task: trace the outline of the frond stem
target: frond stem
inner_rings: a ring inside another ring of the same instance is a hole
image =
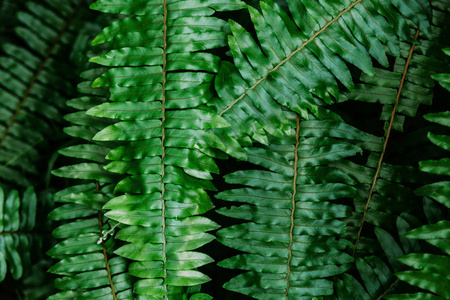
[[[165,293],[165,299],[168,299],[168,291],[167,286],[165,282],[167,277],[166,260],[167,262],[166,247],[166,242],[165,231],[166,227],[165,216],[165,203],[164,199],[165,189],[165,185],[164,181],[165,171],[164,161],[165,155],[165,131],[164,127],[165,115],[165,102],[166,98],[165,87],[167,80],[166,76],[167,76],[166,66],[167,62],[167,29],[168,15],[167,0],[164,0],[163,7],[164,20],[163,21],[163,54],[162,76],[163,76],[162,83],[162,123],[161,127],[162,131],[162,136],[161,140],[162,152],[161,160],[162,168],[161,180],[162,188],[161,194],[162,204],[162,238],[163,250],[162,248],[163,256],[164,282],[163,282]]]
[[[297,116],[296,137],[295,153],[294,166],[293,189],[293,193],[291,201],[292,202],[291,221],[291,225],[289,235],[290,239],[289,248],[288,246],[289,255],[287,265],[287,272],[286,281],[287,279],[286,299],[290,299],[289,298],[288,294],[290,286],[290,278],[289,280],[291,270],[290,265],[292,257],[292,253],[291,249],[293,242],[294,217],[295,213],[296,205],[295,199],[297,190],[296,185],[297,178],[298,174],[297,172],[299,155],[298,154],[299,140],[300,118],[301,117]]]
[[[399,278],[397,278],[395,282],[393,282],[385,292],[376,299],[377,300],[379,300],[383,299],[384,296],[399,282]]]
[[[232,102],[229,106],[220,113],[220,117],[226,112],[232,108],[235,104],[245,97],[248,91],[253,90],[262,82],[267,79],[269,75],[277,70],[284,64],[290,60],[290,59],[304,48],[310,43],[319,35],[335,22],[345,13],[352,9],[352,8],[363,0],[357,0],[344,10],[339,13],[335,18],[330,21],[321,29],[310,38],[298,48],[294,51],[271,70],[265,76],[260,79],[251,87],[245,90],[243,94]]]
[[[365,220],[372,197],[374,189],[377,183],[378,178],[386,151],[387,146],[394,121],[401,94],[404,84],[411,59],[415,48],[415,44],[412,44],[409,53],[404,69],[401,80],[396,97],[396,101],[392,111],[391,116],[388,127],[386,133],[385,140],[383,145],[383,149],[378,162],[377,169],[374,176],[373,182],[370,189],[368,198],[365,205],[365,210],[361,219],[361,224],[358,232],[356,241],[354,245],[353,252],[352,256],[354,256],[360,239]],[[421,31],[417,30],[414,39],[417,40],[420,32]]]
[[[103,235],[102,226],[103,228],[102,220],[102,216],[100,212],[99,210],[98,215],[100,231],[100,237],[103,253],[105,263],[107,271],[108,277],[110,284],[111,288],[111,292],[113,296],[114,300],[117,300],[117,297],[115,291],[111,273],[109,265],[108,258],[105,246],[104,245]]]
[[[0,148],[5,140],[9,132],[22,108],[24,103],[28,97],[38,78],[51,56],[60,40],[61,40],[62,36],[66,31],[70,24],[81,8],[83,3],[87,0],[81,0],[57,36],[53,44],[47,53],[45,57],[39,66],[39,67],[32,79],[28,87],[20,101],[16,110],[14,114],[11,118],[6,129],[5,129],[0,140]]]

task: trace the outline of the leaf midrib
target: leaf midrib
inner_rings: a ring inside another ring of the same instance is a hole
[[[287,282],[287,287],[285,295],[287,300],[289,299],[290,279],[290,274],[291,270],[290,265],[292,257],[292,246],[294,241],[293,234],[295,223],[296,195],[297,191],[298,161],[299,159],[298,150],[300,142],[299,134],[300,128],[300,117],[297,115],[296,134],[295,154],[294,165],[293,188],[293,194],[291,200],[292,204],[291,219],[290,233],[289,231],[290,242],[288,248],[289,253],[287,265],[288,271],[287,269],[287,274],[286,278]]]
[[[386,131],[385,140],[383,144],[382,152],[378,161],[377,167],[368,197],[366,202],[364,211],[363,215],[361,219],[361,224],[358,231],[356,240],[355,242],[352,256],[355,256],[357,248],[365,221],[365,218],[368,212],[369,207],[378,179],[379,174],[383,163],[384,156],[386,152],[387,145],[389,141],[390,135],[392,129],[396,114],[399,103],[400,97],[403,90],[404,84],[406,80],[406,75],[407,75],[414,50],[416,44],[412,43],[410,49],[409,53],[405,64],[399,88],[396,97],[395,104],[392,111],[391,116],[388,127]],[[415,35],[414,40],[417,41],[421,30],[417,30]]]
[[[163,76],[162,87],[162,108],[161,106],[162,113],[162,117],[161,128],[162,132],[161,145],[162,149],[161,162],[162,169],[161,180],[161,188],[162,210],[161,208],[162,225],[163,263],[164,276],[163,280],[164,290],[164,299],[168,299],[168,290],[166,282],[167,275],[168,277],[166,266],[167,261],[166,246],[167,242],[165,234],[166,225],[165,214],[165,202],[164,198],[165,192],[165,185],[164,181],[165,173],[165,166],[164,162],[165,154],[166,150],[164,145],[165,143],[165,130],[164,125],[166,117],[166,111],[165,106],[166,94],[165,85],[167,81],[167,73],[166,69],[167,59],[167,46],[168,14],[168,5],[167,0],[164,0],[163,7],[163,15],[164,13],[163,22],[163,59],[162,72]]]
[[[110,268],[106,249],[104,244],[103,235],[103,231],[102,216],[99,210],[98,215],[98,221],[100,233],[100,237],[103,255],[105,263],[106,269],[108,275],[108,279],[110,284],[111,289],[111,293],[114,299],[115,300],[117,300],[116,291],[115,293],[114,285]],[[96,182],[97,188],[97,194],[99,191],[99,187],[98,182]]]

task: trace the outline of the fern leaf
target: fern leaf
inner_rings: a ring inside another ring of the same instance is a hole
[[[54,210],[49,216],[55,220],[67,220],[68,223],[60,226],[53,231],[53,237],[66,239],[54,246],[47,254],[61,260],[48,271],[64,276],[55,280],[55,286],[63,291],[52,296],[48,299],[59,299],[68,295],[73,295],[73,299],[89,299],[97,297],[113,297],[113,299],[129,299],[132,294],[130,277],[127,271],[128,262],[122,258],[112,254],[115,248],[114,241],[108,236],[114,234],[115,225],[111,223],[104,224],[105,220],[101,212],[101,207],[111,196],[111,190],[107,186],[101,190],[93,184],[75,186],[59,192],[54,196],[61,202],[68,203]]]
[[[375,57],[383,66],[388,64],[384,43],[392,54],[400,52],[397,34],[410,40],[404,13],[426,33],[430,32],[427,20],[430,14],[427,1],[339,1],[329,4],[320,2],[313,5],[308,1],[288,1],[288,6],[291,17],[272,1],[261,2],[261,12],[249,6],[249,12],[255,28],[259,44],[253,38],[243,27],[230,20],[230,27],[233,34],[229,39],[229,44],[236,67],[226,62],[222,63],[220,72],[216,80],[216,89],[220,97],[211,104],[217,113],[224,117],[233,127],[233,137],[244,143],[247,136],[263,144],[267,143],[266,133],[280,137],[289,132],[290,127],[286,117],[280,106],[284,106],[306,118],[309,111],[317,114],[318,107],[340,101],[338,81],[351,90],[355,88],[346,62],[354,65],[370,76],[374,75],[370,57]]]
[[[236,172],[225,176],[227,183],[244,185],[245,187],[219,193],[216,197],[226,201],[242,202],[242,205],[219,209],[220,214],[248,222],[232,226],[218,231],[218,240],[225,245],[244,252],[244,253],[218,263],[222,267],[249,271],[230,280],[224,288],[260,299],[298,298],[329,295],[333,294],[333,283],[328,278],[345,272],[353,260],[344,250],[350,245],[348,240],[335,238],[345,233],[347,227],[341,219],[351,216],[350,207],[332,202],[344,197],[353,197],[357,190],[352,186],[356,183],[344,173],[329,166],[334,162],[361,152],[360,148],[346,141],[336,139],[342,134],[335,128],[343,128],[354,133],[354,138],[369,138],[350,126],[338,120],[310,120],[302,121],[297,117],[296,131],[283,139],[273,138],[270,145],[262,148],[246,148],[249,161],[269,170],[248,170]]]
[[[238,0],[220,1],[123,1],[101,0],[92,4],[92,8],[105,12],[136,15],[112,23],[94,40],[94,44],[105,44],[109,51],[90,60],[110,68],[93,82],[93,87],[108,87],[110,92],[109,102],[89,109],[88,115],[113,119],[115,123],[103,129],[94,136],[95,141],[122,141],[123,145],[110,151],[106,158],[114,160],[105,167],[111,172],[124,174],[125,178],[116,184],[114,191],[116,197],[104,205],[107,217],[120,223],[121,229],[116,236],[126,244],[115,250],[116,254],[134,261],[129,268],[130,274],[138,278],[132,291],[140,297],[159,299],[179,299],[192,296],[210,278],[195,269],[213,261],[210,256],[194,251],[215,238],[206,231],[217,229],[218,225],[206,218],[199,216],[212,208],[212,203],[205,190],[216,190],[211,183],[211,173],[218,173],[218,169],[212,158],[221,157],[220,153],[234,151],[225,145],[230,139],[218,139],[211,130],[228,127],[228,122],[207,109],[205,105],[212,97],[213,73],[218,71],[218,57],[204,51],[226,46],[227,22],[210,16],[216,11],[227,11],[243,8],[245,4]]]
[[[113,197],[112,193],[113,187],[123,177],[104,169],[108,162],[105,157],[112,147],[116,147],[118,142],[96,142],[92,139],[100,130],[113,123],[109,120],[87,115],[86,111],[93,107],[105,102],[108,92],[104,89],[95,90],[88,88],[99,74],[103,74],[107,70],[99,68],[86,71],[80,75],[86,80],[78,85],[79,91],[85,95],[68,101],[66,105],[78,110],[65,116],[66,120],[71,122],[72,126],[65,128],[65,132],[73,137],[82,140],[81,144],[70,146],[59,151],[63,155],[76,159],[76,164],[65,166],[53,171],[54,175],[67,178],[82,180],[82,184],[74,185],[58,192],[54,200],[63,204],[54,210],[48,215],[52,220],[66,222],[53,230],[53,238],[64,239],[48,251],[48,255],[59,260],[49,271],[60,276],[55,281],[55,287],[62,291],[53,295],[49,299],[63,299],[68,297],[74,299],[133,299],[131,278],[127,270],[129,264],[127,260],[113,253],[117,247],[114,237],[117,224],[105,217],[102,208],[105,203]]]
[[[410,224],[412,216],[405,213],[402,216],[397,218],[397,225],[396,230],[400,237],[400,241],[396,240],[392,234],[382,228],[376,227],[375,232],[377,238],[371,246],[371,251],[377,255],[358,256],[355,260],[355,267],[341,277],[335,278],[335,294],[326,299],[385,299],[385,297],[391,299],[392,293],[396,291],[400,281],[393,273],[403,271],[407,268],[399,263],[398,258],[405,254],[413,251],[421,251],[418,242],[402,236],[405,232],[410,230],[415,224]],[[354,276],[355,271],[359,276]]]
[[[445,299],[449,297],[448,285],[450,280],[448,269],[446,266],[449,260],[450,250],[446,242],[448,235],[449,220],[443,220],[437,223],[423,226],[408,233],[406,236],[413,239],[423,239],[433,245],[440,248],[446,255],[427,254],[415,253],[399,257],[399,261],[418,270],[414,270],[399,272],[395,274],[399,279],[413,285],[429,291]],[[424,297],[431,297],[433,294],[422,293]],[[399,295],[394,295],[391,299],[395,299]]]
[[[416,30],[416,40],[421,42],[421,45],[409,45],[405,42],[400,42],[400,57],[396,58],[395,66],[393,71],[391,71],[375,68],[375,76],[372,77],[362,74],[360,79],[365,83],[357,84],[354,91],[346,94],[346,97],[352,100],[383,104],[380,120],[386,121],[385,128],[386,132],[390,126],[395,130],[402,131],[404,121],[406,117],[414,117],[420,104],[431,105],[434,83],[430,76],[441,71],[445,71],[445,65],[441,62],[447,58],[432,48],[433,44],[437,44],[437,39],[441,30],[439,27],[444,26],[447,14],[435,9],[433,11],[434,17],[432,31],[432,36],[428,37],[418,30]],[[394,119],[391,120],[392,115]]]

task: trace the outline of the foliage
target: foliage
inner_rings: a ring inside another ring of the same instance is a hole
[[[435,79],[448,88],[450,60],[440,49],[449,46],[448,0],[340,0],[336,1],[282,0],[99,0],[95,1],[6,0],[0,4],[0,92],[1,98],[0,185],[8,194],[0,220],[4,226],[0,239],[0,282],[10,268],[11,282],[21,276],[22,265],[30,266],[29,250],[30,234],[15,233],[19,227],[31,230],[34,213],[45,216],[47,207],[33,196],[31,185],[39,192],[59,191],[53,194],[54,208],[49,214],[53,226],[51,246],[44,243],[54,263],[48,271],[56,276],[52,299],[273,299],[448,299],[448,216],[448,181],[440,181],[448,172],[449,139],[440,125],[448,125],[447,92],[434,85]],[[40,270],[47,262],[40,257],[34,270],[24,269],[20,297],[35,300],[48,292],[35,292]],[[38,223],[37,229],[45,231],[49,221]],[[30,211],[19,216],[19,203]],[[18,190],[27,188],[21,201]]]
[[[353,197],[356,191],[354,187],[355,181],[344,173],[329,167],[331,163],[360,152],[361,148],[345,141],[337,142],[339,136],[338,129],[348,132],[347,138],[356,139],[362,133],[339,120],[318,121],[313,119],[301,121],[295,114],[291,117],[292,127],[297,128],[291,135],[281,139],[272,138],[269,146],[262,148],[246,148],[249,161],[270,170],[243,170],[225,176],[227,183],[239,183],[247,187],[223,192],[216,195],[219,199],[245,203],[245,205],[217,210],[221,214],[231,217],[251,221],[219,230],[217,234],[220,242],[236,249],[251,253],[234,256],[219,263],[221,267],[236,268],[250,271],[234,278],[226,284],[225,288],[259,298],[274,299],[329,295],[333,293],[333,282],[323,279],[345,272],[354,259],[344,251],[349,245],[349,241],[335,237],[345,232],[346,223],[338,219],[350,216],[351,208],[332,202],[343,197]]]

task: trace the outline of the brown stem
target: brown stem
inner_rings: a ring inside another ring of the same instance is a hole
[[[376,300],[380,300],[395,286],[399,281],[398,277],[395,282],[393,282],[390,286],[383,294],[379,296]]]
[[[358,232],[356,241],[354,247],[352,256],[354,256],[360,239],[363,227],[372,197],[374,189],[376,185],[378,177],[383,161],[390,135],[394,121],[401,94],[404,84],[406,76],[415,47],[415,44],[412,44],[409,53],[404,69],[396,98],[396,100],[391,116],[387,130],[382,152],[379,159],[378,164],[371,187],[368,198],[366,202],[365,209],[361,220],[361,224]],[[417,40],[420,32],[421,31],[417,30],[415,36],[415,40]]]
[[[289,298],[288,294],[290,286],[290,278],[289,280],[291,270],[290,265],[292,257],[292,252],[291,248],[293,243],[294,218],[296,206],[295,198],[297,190],[296,183],[298,174],[297,170],[299,157],[298,156],[299,138],[300,118],[301,117],[297,116],[296,139],[295,152],[294,167],[293,190],[293,194],[291,200],[292,204],[291,219],[291,226],[289,234],[290,240],[289,247],[288,245],[289,255],[287,265],[287,272],[286,281],[287,279],[286,299],[290,299]]]
[[[1,237],[1,235],[14,234],[25,234],[28,232],[16,231],[3,231],[5,232],[1,232],[0,235]]]
[[[99,225],[100,229],[100,237],[103,253],[105,263],[107,271],[108,277],[112,291],[111,292],[113,296],[114,300],[117,300],[117,296],[116,295],[112,278],[112,276],[109,265],[108,258],[105,246],[104,245],[102,227],[103,227],[102,220],[102,216],[100,212],[98,212]]]
[[[107,253],[104,244],[103,233],[102,228],[103,228],[101,211],[98,212],[98,216],[100,231],[100,239],[102,247],[105,263],[109,280],[112,292],[111,292],[113,296],[114,300],[117,300],[117,297],[115,291],[111,273],[110,270]],[[96,188],[96,192],[98,195],[100,188],[99,181],[95,181]]]
[[[165,171],[164,163],[163,163],[165,156],[165,131],[164,127],[165,115],[165,105],[166,97],[165,88],[167,80],[167,73],[166,69],[167,59],[167,38],[168,6],[167,0],[164,0],[164,4],[163,36],[163,58],[162,73],[163,77],[162,86],[162,126],[161,124],[162,134],[161,142],[162,148],[162,153],[161,157],[162,169],[161,179],[162,187],[161,195],[162,205],[162,228],[163,250],[162,248],[163,255],[164,283],[165,299],[168,299],[168,291],[166,283],[167,274],[166,263],[167,259],[166,252],[166,242],[165,231],[166,227],[165,216],[165,203],[164,199],[165,191],[165,185],[164,181]]]

